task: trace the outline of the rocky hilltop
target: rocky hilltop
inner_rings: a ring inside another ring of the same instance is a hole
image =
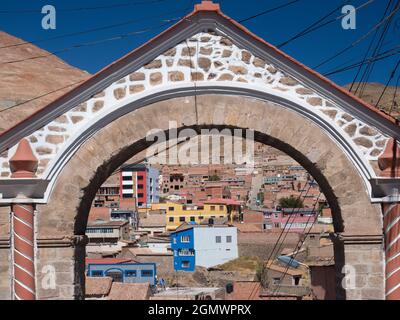
[[[32,44],[15,45],[24,43],[24,40],[19,39],[4,32],[0,31],[0,132],[9,128],[74,87],[72,86],[8,110],[1,112],[3,110],[25,101],[80,81],[89,78],[90,74],[77,68],[71,66],[55,56],[35,59],[29,59],[31,57],[49,55],[47,51],[43,50]],[[23,60],[28,59],[17,63],[6,63],[10,61]]]

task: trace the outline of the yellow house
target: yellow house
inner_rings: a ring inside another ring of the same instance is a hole
[[[154,209],[165,210],[166,214],[166,230],[171,231],[175,230],[178,226],[185,222],[187,223],[194,222],[199,224],[204,221],[208,222],[208,219],[213,218],[224,218],[228,217],[228,212],[226,204],[209,204],[199,205],[187,204],[183,204],[172,202],[163,203],[155,204]]]

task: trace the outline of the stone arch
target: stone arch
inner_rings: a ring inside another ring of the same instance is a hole
[[[380,206],[371,203],[367,187],[357,168],[331,136],[315,123],[299,113],[279,104],[245,96],[206,94],[194,97],[190,96],[172,98],[150,104],[119,117],[102,128],[83,142],[64,166],[56,180],[47,204],[38,206],[38,240],[39,244],[38,265],[55,264],[58,269],[58,287],[52,292],[38,291],[38,298],[49,296],[62,298],[69,297],[81,298],[84,288],[83,274],[84,268],[84,234],[89,207],[97,189],[112,172],[134,155],[150,145],[144,138],[148,131],[155,128],[168,130],[168,120],[177,120],[178,127],[199,129],[206,126],[221,128],[248,128],[254,130],[256,140],[282,150],[299,162],[315,177],[323,189],[334,212],[335,230],[337,234],[337,248],[343,248],[338,257],[339,264],[350,263],[356,266],[359,276],[365,277],[366,287],[357,287],[346,291],[346,298],[383,298],[383,253],[381,249],[382,227]],[[49,238],[53,244],[59,241],[59,245],[52,249],[46,244]]]

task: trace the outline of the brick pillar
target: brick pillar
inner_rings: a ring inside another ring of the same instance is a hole
[[[14,299],[19,300],[35,300],[36,296],[35,279],[35,271],[34,250],[35,246],[34,233],[34,205],[30,203],[17,202],[11,205],[12,219],[12,231],[13,283],[12,282]],[[34,155],[28,141],[23,138],[20,142],[14,155],[9,161],[12,174],[11,178],[19,179],[34,178],[38,163],[37,159]]]
[[[387,300],[400,300],[400,201],[399,190],[392,190],[392,195],[388,197],[387,202],[382,204],[384,225],[386,263],[385,267],[386,281],[386,288],[385,292]],[[379,166],[382,171],[382,176],[393,178],[400,178],[400,151],[397,142],[392,138],[387,144],[384,152],[378,159]]]
[[[383,203],[385,237],[386,259],[386,300],[400,300],[400,203]]]

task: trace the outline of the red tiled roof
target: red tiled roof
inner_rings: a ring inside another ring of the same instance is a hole
[[[98,220],[108,221],[110,218],[110,208],[104,207],[91,207],[89,213],[88,221],[89,223]]]
[[[88,297],[103,297],[108,295],[110,291],[112,284],[112,278],[110,277],[86,277],[85,290],[85,295]]]
[[[127,258],[86,258],[85,261],[86,265],[91,264],[115,264],[128,263],[135,262],[131,259]]]
[[[95,83],[97,79],[105,72],[111,72],[116,69],[135,54],[137,54],[151,44],[172,30],[177,28],[191,18],[201,12],[208,11],[214,12],[221,17],[227,20],[240,30],[242,31],[252,38],[268,47],[279,55],[305,70],[309,73],[327,84],[334,89],[349,97],[367,109],[375,113],[382,118],[392,123],[397,125],[396,119],[371,105],[361,99],[322,75],[301,63],[268,42],[254,34],[238,22],[221,12],[219,5],[210,1],[203,1],[199,4],[195,5],[194,11],[183,18],[179,21],[150,40],[122,57],[113,62],[99,71],[91,77],[65,94],[60,96],[55,100],[18,123],[14,126],[0,133],[0,138],[33,117],[43,112],[47,109],[51,110],[56,104],[71,97],[76,93],[78,93],[81,88]]]
[[[233,292],[229,294],[226,295],[226,300],[261,300],[259,297],[261,290],[261,286],[259,282],[253,281],[235,281],[233,284]]]
[[[217,204],[234,205],[241,205],[241,202],[232,199],[214,198],[212,199],[210,199],[203,202],[206,204]]]
[[[150,287],[150,283],[123,283],[113,282],[108,298],[111,300],[148,300],[151,294]]]
[[[129,223],[128,221],[119,221],[115,220],[117,221],[92,221],[88,223],[87,227],[90,228],[103,227],[107,227],[116,228],[121,227]]]

